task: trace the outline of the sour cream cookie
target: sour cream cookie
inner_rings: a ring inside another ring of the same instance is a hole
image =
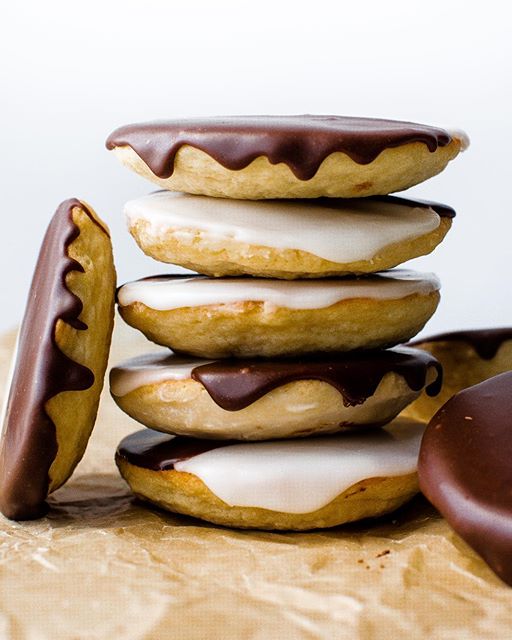
[[[212,196],[242,199],[338,197],[348,198],[387,194],[409,188],[441,172],[454,157],[469,144],[466,134],[414,123],[380,119],[314,115],[274,116],[223,117],[164,121],[127,125],[116,130],[108,138],[106,144],[126,166],[165,189]]]
[[[456,331],[436,335],[414,341],[411,345],[430,353],[441,362],[444,374],[442,389],[436,398],[422,395],[404,411],[405,415],[428,422],[432,417],[452,396],[466,388],[473,386],[499,374],[512,370],[512,327]]]
[[[419,449],[424,427],[419,423],[402,419],[371,433],[255,443],[227,443],[170,436],[146,429],[126,437],[117,448],[116,461],[121,473],[137,496],[170,511],[193,516],[219,524],[242,528],[302,530],[329,527],[368,517],[375,517],[394,510],[415,495],[418,490],[416,469]]]
[[[436,309],[439,299],[439,281],[434,275],[402,270],[395,270],[367,277],[335,280],[285,281],[244,278],[211,279],[200,276],[190,277],[168,276],[149,278],[126,284],[118,290],[118,306],[124,321],[141,331],[152,341],[190,355],[209,358],[242,357],[266,357],[297,355],[308,353],[389,347],[412,337],[420,330]]]
[[[124,206],[128,227],[141,250],[156,260],[179,265],[209,276],[248,275],[287,279],[358,274],[380,271],[432,251],[442,240],[450,228],[455,212],[450,207],[436,203],[385,196],[348,200],[336,199],[251,201],[210,198],[161,191],[129,202]]]
[[[19,520],[37,518],[44,514],[46,496],[66,481],[83,455],[95,420],[106,367],[113,324],[115,277],[111,243],[108,229],[88,205],[76,199],[70,199],[61,204],[51,221],[42,245],[32,282],[27,306],[19,337],[17,354],[5,413],[0,450],[0,511],[9,518]]]
[[[451,526],[483,559],[500,578],[512,587],[512,505],[511,498],[512,470],[510,462],[512,458],[512,371],[508,371],[458,392],[436,413],[426,428],[420,451],[418,471],[421,490],[446,519]]]
[[[316,356],[300,359],[264,360],[226,360],[210,362],[159,353],[134,358],[112,369],[110,375],[110,387],[113,398],[123,411],[146,426],[169,433],[207,439],[262,440],[306,436],[329,433],[360,427],[380,426],[390,421],[426,388],[428,394],[435,395],[441,386],[441,369],[439,363],[427,352],[402,347],[390,350]]]

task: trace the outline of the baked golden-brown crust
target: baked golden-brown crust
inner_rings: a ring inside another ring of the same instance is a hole
[[[454,395],[464,389],[479,383],[487,379],[512,369],[512,340],[504,341],[493,358],[487,359],[480,357],[473,347],[465,341],[441,340],[430,342],[417,342],[415,347],[429,352],[441,362],[443,369],[443,385],[440,393],[435,397],[430,397],[423,393],[414,402],[403,411],[402,415],[428,423],[435,413]]]
[[[323,196],[348,198],[387,194],[406,189],[441,172],[461,150],[463,140],[454,134],[450,143],[431,152],[424,143],[415,142],[384,150],[374,161],[367,164],[359,164],[342,152],[334,152],[324,160],[314,177],[308,180],[301,180],[295,176],[288,166],[282,163],[272,165],[265,156],[258,157],[245,168],[240,170],[227,169],[203,151],[189,145],[183,145],[176,154],[173,174],[168,178],[158,178],[130,146],[116,146],[113,151],[122,163],[139,174],[165,189],[195,194],[242,199],[295,198],[314,198]]]
[[[354,485],[342,493],[326,506],[313,512],[304,514],[287,513],[258,508],[229,506],[212,493],[204,483],[195,475],[174,470],[166,471],[156,471],[135,466],[117,455],[116,461],[120,472],[137,496],[169,511],[192,516],[218,524],[232,527],[277,530],[304,530],[331,527],[364,518],[377,516],[393,511],[413,497],[419,491],[416,473],[394,477],[366,479]]]
[[[391,420],[421,392],[412,390],[402,376],[392,372],[385,375],[374,393],[361,404],[346,407],[340,393],[332,386],[325,382],[317,380],[303,380],[292,382],[268,392],[261,398],[241,410],[229,411],[223,409],[215,403],[202,384],[190,378],[183,380],[167,380],[139,387],[122,396],[112,395],[119,407],[134,419],[149,427],[163,432],[205,439],[266,440],[271,439],[304,437],[321,434],[326,434],[367,425],[383,424]],[[435,379],[437,372],[431,367],[426,378],[427,385]]]
[[[435,230],[413,239],[389,245],[370,259],[346,263],[336,263],[297,249],[281,249],[244,243],[227,237],[220,242],[212,242],[208,234],[196,229],[156,229],[145,219],[133,219],[129,226],[130,232],[143,252],[155,259],[166,263],[177,264],[202,274],[219,277],[224,276],[249,275],[281,279],[310,278],[356,274],[371,273],[391,268],[416,257],[430,253],[443,239],[453,223],[450,218],[443,217]]]
[[[321,351],[345,351],[362,348],[366,349],[388,347],[408,340],[419,332],[437,308],[440,297],[438,291],[424,294],[414,294],[398,299],[379,299],[359,298],[344,300],[325,308],[313,309],[291,309],[254,301],[190,307],[161,311],[150,308],[139,302],[119,307],[119,312],[127,323],[143,332],[153,342],[170,347],[175,351],[201,357],[214,358],[256,356],[268,357],[282,355],[296,355]]]
[[[90,216],[99,219],[89,206],[89,215],[77,205],[72,211],[73,220],[81,232],[69,247],[69,255],[83,267],[84,272],[72,271],[66,275],[66,287],[83,302],[83,309],[79,319],[87,325],[87,330],[79,330],[60,320],[56,323],[55,340],[60,350],[74,361],[83,365],[94,373],[94,384],[86,390],[63,392],[50,399],[46,405],[47,413],[55,424],[58,447],[57,455],[49,471],[49,492],[54,491],[67,480],[78,462],[82,457],[95,421],[108,358],[114,315],[114,301],[116,278],[110,238],[100,227],[104,227],[104,223],[96,224]]]

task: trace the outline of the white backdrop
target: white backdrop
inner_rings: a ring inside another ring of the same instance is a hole
[[[1,298],[0,330],[15,326],[22,313],[32,270],[46,223],[60,201],[73,195],[90,202],[111,227],[120,282],[169,269],[143,256],[125,230],[121,211],[124,201],[152,190],[152,186],[120,166],[104,148],[104,139],[114,127],[134,121],[193,115],[266,113],[326,113],[398,118],[467,129],[473,146],[437,177],[409,191],[419,196],[445,201],[459,211],[452,231],[435,253],[410,264],[417,268],[436,271],[443,281],[443,301],[426,332],[462,327],[508,324],[512,322],[511,270],[512,214],[509,203],[512,94],[510,14],[502,1],[420,0],[283,2],[262,0],[251,2],[219,0],[176,2],[162,0],[65,2],[28,0],[2,4],[0,31],[2,226],[0,258]]]

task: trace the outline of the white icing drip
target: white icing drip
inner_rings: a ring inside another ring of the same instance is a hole
[[[232,445],[211,450],[175,464],[175,470],[195,474],[215,495],[230,506],[255,507],[288,513],[310,513],[325,506],[350,487],[363,480],[371,478],[400,476],[415,472],[424,424],[406,419],[397,419],[385,428],[362,434],[345,434],[341,436]]]
[[[113,395],[119,397],[125,396],[132,391],[146,385],[172,380],[179,380],[190,379],[193,368],[212,362],[211,360],[194,359],[167,353],[158,352],[147,354],[133,358],[112,369],[110,375],[110,390]]]
[[[245,301],[260,301],[282,307],[297,309],[325,308],[345,299],[361,298],[384,299],[398,299],[414,294],[426,295],[440,288],[440,282],[434,274],[397,269],[362,278],[303,280],[288,281],[253,278],[211,278],[201,277],[141,280],[128,283],[121,287],[118,293],[119,305],[124,306],[139,302],[150,308],[157,310],[169,310],[187,307],[235,303]]]
[[[298,249],[336,263],[345,263],[372,259],[389,245],[409,241],[437,229],[440,223],[440,216],[431,208],[364,199],[308,201],[301,200],[257,201],[213,198],[161,191],[129,202],[125,206],[125,212],[130,226],[141,219],[150,224],[153,235],[159,236],[166,231],[178,229],[201,230],[211,242],[220,242],[230,239],[247,244],[282,249]]]
[[[470,139],[467,133],[461,129],[453,127],[445,128],[445,129],[450,136],[460,141],[461,145],[461,151],[467,150],[470,145]]]

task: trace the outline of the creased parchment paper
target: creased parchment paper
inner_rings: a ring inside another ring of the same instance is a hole
[[[88,450],[70,482],[51,497],[52,510],[46,519],[27,523],[13,523],[0,516],[0,640],[92,639],[127,640],[174,638],[179,639],[294,639],[329,638],[374,640],[404,638],[454,639],[469,638],[494,640],[512,637],[512,589],[500,582],[421,497],[400,511],[385,519],[313,533],[271,533],[228,530],[146,507],[132,499],[113,462],[113,454],[120,437],[140,427],[119,411],[106,391]],[[117,327],[111,362],[156,348],[130,329]],[[0,389],[4,392],[14,334],[0,338]]]

